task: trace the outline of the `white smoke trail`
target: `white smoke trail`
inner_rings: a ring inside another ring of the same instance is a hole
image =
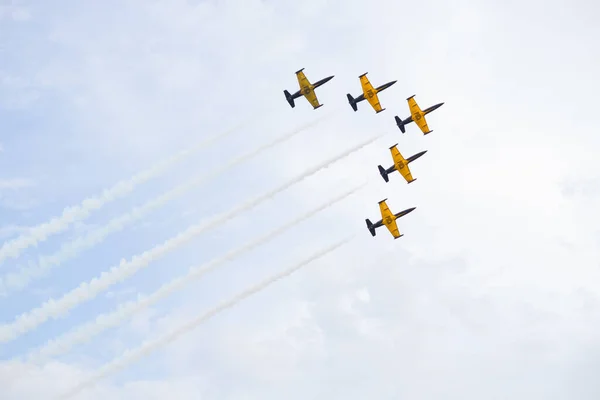
[[[132,257],[131,261],[122,260],[120,264],[111,268],[89,282],[84,282],[58,300],[50,299],[37,308],[16,317],[14,322],[0,326],[0,342],[7,342],[13,340],[22,334],[32,330],[49,319],[65,315],[73,308],[79,304],[91,299],[114,284],[130,277],[153,261],[184,244],[196,236],[213,227],[217,226],[238,214],[242,213],[271,198],[297,183],[370,144],[384,135],[379,134],[310,169],[279,187],[240,206],[205,223],[191,226],[185,231],[157,246],[137,256]]]
[[[341,201],[366,186],[364,183],[324,203],[320,206],[258,238],[248,242],[222,256],[212,260],[200,266],[194,266],[189,269],[188,273],[162,285],[158,290],[145,297],[138,297],[138,301],[132,301],[119,305],[116,311],[99,315],[93,321],[80,326],[57,338],[48,342],[36,352],[32,352],[27,356],[28,362],[43,362],[45,358],[59,355],[64,353],[74,346],[88,341],[105,330],[115,326],[124,321],[129,319],[136,313],[168,296],[209,272],[274,238],[321,211]]]
[[[36,246],[41,242],[45,241],[49,236],[62,232],[68,228],[72,223],[86,219],[92,212],[99,209],[105,205],[130,193],[138,186],[158,176],[166,171],[171,167],[182,161],[211,144],[231,134],[245,124],[239,124],[233,128],[212,137],[165,160],[151,168],[134,176],[129,179],[120,181],[110,188],[103,191],[101,195],[85,199],[78,205],[65,208],[61,216],[53,218],[49,221],[30,228],[27,232],[3,244],[0,248],[0,264],[11,258],[17,258],[23,251],[32,246]]]
[[[123,229],[128,225],[142,218],[155,209],[166,204],[205,182],[226,172],[230,169],[256,156],[262,152],[291,139],[303,131],[321,122],[325,119],[329,118],[334,114],[327,114],[315,120],[262,146],[255,150],[233,160],[227,164],[208,173],[202,174],[172,189],[125,214],[114,218],[105,225],[62,246],[60,250],[52,255],[39,257],[37,263],[24,268],[16,272],[12,272],[0,277],[0,295],[7,296],[10,292],[24,289],[31,281],[43,277],[53,268],[57,267],[64,262],[73,258],[83,251],[100,243],[108,236]]]
[[[121,356],[106,364],[102,367],[90,378],[69,391],[56,399],[61,400],[70,398],[82,391],[87,387],[92,385],[104,377],[120,370],[130,364],[177,339],[179,337],[197,327],[219,313],[234,306],[248,297],[261,291],[276,282],[287,277],[313,261],[349,242],[353,239],[353,235],[317,252],[310,257],[304,260],[296,265],[273,276],[239,294],[202,315],[173,330],[169,333],[161,337],[151,341],[147,341],[137,348],[125,351]]]

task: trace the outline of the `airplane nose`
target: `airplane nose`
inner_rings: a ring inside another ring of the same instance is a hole
[[[377,92],[382,91],[390,87],[398,81],[393,81],[384,84],[376,88],[376,90]]]
[[[407,209],[406,214],[410,213],[411,212],[416,209],[416,207],[412,207],[412,208]]]
[[[422,151],[408,158],[407,160],[409,163],[414,161],[425,154],[428,151],[426,150],[424,151]]]

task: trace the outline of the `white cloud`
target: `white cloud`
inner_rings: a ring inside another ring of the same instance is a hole
[[[34,182],[30,179],[20,178],[13,178],[11,179],[0,179],[0,190],[13,190],[31,187],[34,186]]]
[[[27,21],[31,19],[31,14],[29,10],[25,7],[21,7],[17,5],[12,4],[10,5],[0,4],[0,20],[5,19],[10,19],[18,22]]]
[[[91,137],[90,147],[106,152],[116,142],[143,158],[151,158],[188,140],[189,128],[260,108],[272,107],[269,126],[307,120],[325,108],[341,110],[336,122],[322,125],[260,166],[261,181],[290,176],[364,137],[380,132],[389,134],[381,141],[295,190],[294,203],[307,203],[329,195],[331,188],[372,177],[370,191],[261,254],[300,253],[304,244],[325,240],[338,231],[357,229],[365,238],[326,267],[311,269],[282,283],[168,347],[144,366],[169,365],[153,380],[137,370],[121,384],[108,380],[81,397],[148,398],[171,386],[169,397],[220,399],[372,398],[459,399],[499,398],[596,399],[600,389],[588,372],[596,369],[597,331],[599,242],[596,186],[598,126],[593,109],[597,84],[595,52],[583,51],[598,40],[598,28],[591,21],[595,4],[545,3],[542,14],[536,2],[513,4],[428,2],[408,5],[392,2],[240,2],[182,2],[129,3],[111,22],[111,29],[79,8],[59,21],[53,37],[76,55],[76,63],[58,60],[39,73],[45,84],[63,87],[67,99],[78,100],[77,126],[88,133],[98,123],[110,133],[100,139]],[[65,389],[83,379],[81,366],[55,363],[28,373],[8,364],[0,375],[10,387],[8,399],[27,399]],[[398,83],[380,96],[386,111],[377,115],[363,102],[355,114],[345,100],[345,93],[359,93],[358,75],[366,70],[374,83],[398,78]],[[314,112],[301,98],[292,111],[280,92],[295,87],[293,71],[302,67],[311,81],[334,73],[336,77],[316,91],[324,107]],[[384,230],[371,239],[363,219],[378,217],[377,200],[387,197],[393,210],[417,206],[417,210],[398,222],[404,238],[393,242]],[[402,153],[429,152],[410,167],[418,181],[408,186],[396,177],[385,185],[375,166],[390,162],[388,147],[397,142]],[[402,135],[393,123],[393,115],[407,115],[405,98],[413,94],[422,106],[445,100],[445,105],[427,118],[434,132],[424,138],[413,125]],[[182,301],[185,317],[207,307],[213,291],[227,291],[229,278],[198,285],[198,292]],[[251,127],[240,139],[251,142],[264,133]],[[273,222],[245,214],[249,226]],[[143,320],[142,331],[158,327],[157,320]],[[273,202],[272,206],[293,210],[292,205]],[[26,379],[14,380],[15,370]]]
[[[366,288],[360,288],[362,289],[358,290],[356,294],[358,299],[362,302],[365,303],[369,303],[370,299],[370,294],[368,289]]]
[[[0,228],[0,238],[4,239],[27,231],[29,227],[17,225],[6,225],[1,227]]]

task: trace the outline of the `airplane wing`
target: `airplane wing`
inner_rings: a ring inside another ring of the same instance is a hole
[[[303,93],[304,96],[314,108],[318,108],[320,105],[319,101],[314,90],[315,89],[307,89],[309,90],[304,90]]]
[[[406,161],[398,150],[396,145],[393,146],[389,148],[394,162],[399,161]]]
[[[366,75],[367,74],[360,75],[360,80],[363,91],[364,96],[368,101],[377,113],[383,110],[380,104],[376,91],[373,87]]]
[[[407,182],[408,183],[410,183],[415,180],[412,176],[411,172],[407,164],[406,163],[403,169],[400,169],[400,172],[404,178]]]
[[[412,119],[418,126],[424,134],[430,133],[425,117],[425,115],[416,102],[413,97],[408,98],[408,102],[412,118]]]
[[[382,200],[384,201],[379,202],[380,210],[382,218],[383,223],[395,239],[401,236],[396,223],[394,214],[390,210],[386,203],[386,200]]]
[[[306,87],[310,87],[312,85],[311,84],[303,72],[303,69],[297,71],[296,74],[299,85],[301,90],[302,90]]]
[[[312,86],[312,85],[306,77],[302,70],[296,72],[301,94],[305,97],[314,108],[316,108],[320,105],[317,97]]]
[[[408,161],[403,157],[399,151],[396,146],[390,147],[390,149],[394,162],[396,168],[408,183],[412,182],[414,180],[412,176],[409,168]]]

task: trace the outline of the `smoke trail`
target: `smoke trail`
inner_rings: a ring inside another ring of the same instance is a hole
[[[0,278],[0,294],[6,297],[10,292],[24,289],[30,282],[46,275],[48,271],[73,258],[83,251],[100,243],[108,236],[123,229],[128,225],[140,219],[155,209],[183,195],[190,190],[213,178],[217,177],[232,168],[256,156],[262,152],[290,139],[307,129],[321,122],[325,119],[329,118],[334,114],[327,114],[323,116],[252,151],[207,174],[203,174],[190,180],[147,202],[143,205],[135,208],[131,211],[113,219],[103,226],[62,246],[60,250],[53,255],[39,257],[37,264],[26,267],[16,272],[11,272]]]
[[[362,188],[367,184],[362,184],[326,202],[320,206],[264,235],[230,251],[226,254],[202,265],[191,267],[187,273],[163,285],[153,293],[146,297],[138,297],[138,300],[119,305],[116,311],[99,315],[94,320],[75,329],[53,340],[47,342],[45,346],[27,356],[28,361],[39,362],[45,358],[58,355],[68,351],[71,347],[88,341],[105,330],[117,325],[123,321],[129,319],[136,313],[166,297],[209,272],[274,238],[321,211],[343,200]]]
[[[379,134],[310,169],[279,187],[242,205],[203,224],[193,225],[183,232],[148,251],[134,257],[129,261],[122,260],[120,264],[103,273],[97,278],[92,279],[89,283],[84,282],[58,300],[50,299],[38,307],[15,318],[14,322],[0,326],[0,342],[7,342],[16,338],[20,335],[34,329],[52,317],[54,319],[67,314],[69,310],[94,297],[114,284],[130,277],[153,261],[184,244],[196,236],[213,227],[217,226],[238,214],[242,213],[271,198],[297,183],[370,144],[384,135]]]
[[[53,218],[49,221],[28,229],[27,233],[23,234],[16,238],[6,242],[0,248],[0,264],[10,258],[16,258],[26,249],[46,240],[50,236],[64,231],[74,222],[84,220],[95,210],[130,193],[138,186],[160,175],[173,166],[213,143],[233,133],[244,124],[239,124],[233,128],[212,137],[161,162],[157,165],[130,178],[119,182],[109,189],[105,189],[101,195],[83,200],[79,205],[65,208],[61,216]]]
[[[121,369],[160,348],[166,345],[205,322],[214,316],[227,309],[232,307],[254,294],[263,290],[274,283],[292,274],[305,266],[311,262],[338,248],[349,241],[354,237],[349,237],[319,251],[296,265],[273,276],[239,294],[202,315],[194,319],[165,335],[157,339],[146,342],[137,348],[126,351],[119,357],[101,367],[90,379],[78,385],[70,391],[57,398],[57,400],[67,399],[77,394],[87,387],[92,385],[104,377]]]

